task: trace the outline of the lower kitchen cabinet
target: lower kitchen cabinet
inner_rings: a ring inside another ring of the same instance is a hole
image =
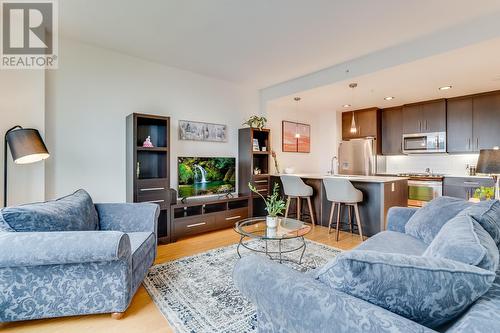
[[[445,177],[443,181],[443,195],[468,200],[473,197],[474,193],[478,188],[483,187],[495,187],[495,181],[491,178],[467,177]]]

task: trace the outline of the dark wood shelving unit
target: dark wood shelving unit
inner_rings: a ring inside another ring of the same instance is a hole
[[[158,222],[158,227],[157,234],[161,242],[170,242],[170,236],[169,213],[171,200],[170,181],[170,118],[161,116],[134,113],[129,115],[126,120],[126,135],[127,141],[126,160],[126,180],[127,202],[147,202],[159,204],[161,210]],[[154,147],[142,147],[143,143],[149,135],[151,137],[151,141]]]
[[[239,195],[229,198],[217,198],[213,199],[205,198],[197,198],[189,199],[184,203],[178,200],[177,204],[171,206],[170,214],[171,228],[171,241],[176,241],[180,238],[187,236],[225,228],[234,227],[235,223],[248,217],[250,213],[250,203],[249,196],[245,195]]]
[[[268,195],[270,190],[270,181],[271,165],[270,161],[271,149],[271,133],[269,129],[241,128],[238,134],[239,155],[238,166],[239,170],[238,179],[238,184],[239,192],[252,197],[250,201],[250,210],[251,216],[261,216],[266,214],[264,204],[261,198],[257,195],[252,193],[248,186],[249,182],[253,183],[259,192],[264,196]],[[254,139],[258,139],[260,151],[254,151],[253,145]],[[255,174],[255,168],[260,168],[260,174]],[[266,151],[262,151],[262,147],[266,147]]]

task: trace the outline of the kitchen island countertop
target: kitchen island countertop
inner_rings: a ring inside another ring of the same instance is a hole
[[[382,176],[372,176],[350,175],[328,175],[317,173],[298,173],[294,174],[286,174],[274,175],[272,176],[291,175],[297,176],[301,178],[313,179],[336,178],[347,179],[354,182],[383,183],[398,181],[408,179],[407,177]]]

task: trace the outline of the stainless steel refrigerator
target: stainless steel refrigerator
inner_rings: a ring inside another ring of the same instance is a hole
[[[377,156],[376,144],[376,140],[371,138],[366,139],[352,139],[348,141],[342,141],[339,146],[338,156],[339,160],[339,174],[354,175],[374,175],[385,172],[385,157],[381,156]]]

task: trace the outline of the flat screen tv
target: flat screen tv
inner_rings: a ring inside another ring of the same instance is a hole
[[[212,195],[222,195],[235,192],[236,176],[236,159],[232,157],[178,157],[178,197],[185,198],[197,196]]]

